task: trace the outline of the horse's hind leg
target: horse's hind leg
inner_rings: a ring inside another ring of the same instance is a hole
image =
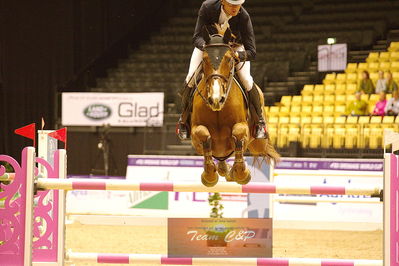
[[[215,164],[212,157],[212,142],[210,134],[207,128],[203,126],[197,126],[193,128],[192,133],[193,141],[201,147],[204,158],[204,170],[201,176],[201,180],[204,185],[208,187],[211,187],[216,185],[218,181],[218,176]]]
[[[244,158],[245,142],[248,141],[248,126],[240,124],[236,124],[233,129],[233,139],[235,143],[235,158],[233,166],[230,173],[231,177],[239,184],[243,185],[248,183],[251,179],[250,172],[246,166]]]

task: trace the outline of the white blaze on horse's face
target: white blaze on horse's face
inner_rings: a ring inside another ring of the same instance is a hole
[[[221,110],[223,106],[222,101],[223,87],[219,78],[213,78],[211,84],[211,88],[210,92],[211,92],[210,98],[209,100],[211,108],[214,111],[219,111]]]

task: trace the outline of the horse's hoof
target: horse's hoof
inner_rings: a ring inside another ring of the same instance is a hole
[[[217,170],[219,175],[225,177],[226,181],[231,182],[235,180],[230,176],[231,166],[225,162],[220,162],[219,161]]]
[[[245,169],[244,172],[244,178],[242,178],[234,177],[234,182],[235,180],[238,184],[242,185],[245,185],[249,183],[251,179],[251,175],[249,170],[247,169]]]
[[[202,184],[206,186],[207,187],[211,187],[215,186],[218,182],[219,176],[218,178],[218,174],[215,172],[211,173],[213,174],[208,174],[205,172],[203,172],[201,176],[201,180]],[[212,178],[206,178],[210,176]]]

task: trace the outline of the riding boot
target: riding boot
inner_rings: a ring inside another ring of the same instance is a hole
[[[192,91],[192,87],[191,87],[185,82],[184,81],[183,88],[180,90],[179,95],[181,96],[182,100],[181,104],[182,106],[182,112],[180,116],[179,120],[177,124],[176,131],[177,136],[182,140],[186,140],[190,138],[190,132],[188,123],[190,115],[189,104],[190,106],[190,96]]]
[[[257,139],[262,139],[267,138],[267,134],[266,123],[263,117],[262,112],[262,108],[259,93],[257,89],[255,83],[252,88],[249,92],[249,97],[250,103],[252,106],[255,112],[255,116],[253,117],[257,118],[257,120],[255,126],[253,136]]]

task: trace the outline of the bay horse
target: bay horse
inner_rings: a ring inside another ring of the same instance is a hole
[[[223,29],[217,26],[219,34],[211,35],[205,29],[203,34],[206,44],[204,48],[202,66],[203,76],[194,93],[191,120],[191,133],[192,145],[197,153],[204,156],[204,170],[201,176],[202,183],[209,188],[216,185],[219,179],[219,175],[225,177],[227,181],[234,181],[241,185],[246,184],[251,180],[250,172],[246,166],[243,153],[248,149],[253,156],[265,159],[267,163],[278,161],[280,157],[268,139],[254,139],[250,133],[250,129],[254,124],[254,119],[250,117],[243,93],[240,89],[239,85],[234,76],[236,57],[231,40],[232,34],[229,28]],[[232,167],[224,161],[234,154],[234,163]],[[256,86],[261,98],[262,107],[264,103],[263,94],[258,86]],[[213,158],[218,159],[218,165],[215,164]]]

